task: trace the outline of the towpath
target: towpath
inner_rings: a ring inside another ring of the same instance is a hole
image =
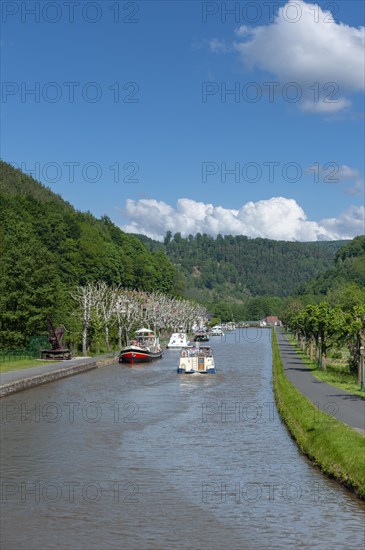
[[[365,400],[359,397],[321,381],[314,377],[299,356],[287,339],[281,328],[277,328],[276,331],[279,348],[285,373],[288,379],[293,383],[295,387],[311,401],[321,410],[335,417],[339,420],[360,432],[365,434]]]

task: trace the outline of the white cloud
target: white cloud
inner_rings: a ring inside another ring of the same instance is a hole
[[[162,201],[151,199],[134,200],[128,199],[122,213],[130,222],[120,228],[127,232],[141,233],[160,241],[164,236],[166,231],[179,232],[184,236],[199,233],[206,233],[214,236],[218,234],[245,235],[251,237],[263,237],[277,240],[302,241],[330,240],[351,238],[364,232],[364,226],[365,208],[353,206],[336,218],[325,219],[318,222],[309,220],[303,210],[294,199],[289,199],[282,197],[274,197],[269,199],[256,202],[251,201],[243,205],[238,209],[230,209],[185,198],[178,199],[176,209]]]
[[[360,207],[352,206],[340,215],[339,218],[331,218],[322,220],[322,224],[331,232],[339,239],[344,238],[348,238],[365,233],[365,207]]]
[[[301,86],[303,93],[303,100],[297,104],[304,110],[327,114],[336,113],[349,109],[350,102],[344,95],[350,92],[361,91],[365,89],[364,60],[364,50],[365,40],[364,27],[358,28],[334,21],[330,12],[321,9],[318,5],[308,4],[301,0],[289,2],[279,10],[272,23],[264,26],[249,27],[243,26],[235,31],[239,40],[233,46],[238,51],[246,68],[257,67],[276,76],[282,84],[294,82]],[[318,89],[310,88],[314,83],[318,83]],[[325,85],[332,82],[335,87]]]
[[[361,176],[360,171],[356,168],[352,168],[346,165],[341,165],[338,170],[337,177],[341,183],[342,182],[353,181],[353,186],[345,188],[345,192],[349,195],[364,195],[364,180]]]
[[[227,45],[225,41],[214,38],[215,39],[210,40],[209,43],[210,48],[212,52],[217,53],[225,53],[231,51],[231,48]]]
[[[355,181],[354,185],[345,189],[345,192],[349,195],[363,195],[364,197],[364,181],[363,179],[359,179]]]
[[[350,195],[359,195],[364,194],[364,180],[361,176],[360,172],[357,168],[353,168],[346,165],[337,166],[335,162],[331,162],[322,167],[317,164],[308,167],[308,172],[314,172],[316,179],[324,183],[334,184],[339,183],[348,182],[350,181],[354,184],[350,187],[343,188],[345,192]]]
[[[351,106],[351,101],[345,98],[339,98],[334,101],[327,101],[325,97],[314,100],[314,98],[308,99],[303,99],[299,104],[300,108],[304,111],[316,113],[321,114],[333,114],[342,113],[349,110]]]
[[[358,169],[357,168],[353,168],[346,165],[342,165],[338,167],[337,176],[341,182],[342,181],[356,179],[360,178],[360,173]]]

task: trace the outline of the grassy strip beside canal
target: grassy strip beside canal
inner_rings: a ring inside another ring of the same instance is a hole
[[[47,364],[57,363],[57,361],[46,360],[48,361],[37,359],[30,358],[28,359],[23,359],[8,361],[4,361],[0,363],[0,373],[4,373],[9,372],[37,367]]]
[[[285,375],[275,332],[273,330],[273,385],[275,398],[280,415],[302,452],[327,475],[335,479],[356,493],[361,499],[365,500],[365,437],[328,414],[321,411],[297,390]]]
[[[35,359],[30,358],[28,359],[23,359],[11,361],[5,361],[0,363],[0,374],[4,374],[8,372],[18,371],[28,369],[35,367],[40,367],[45,366],[51,364],[58,364],[62,367],[66,367],[69,365],[68,361],[47,360]],[[84,358],[80,357],[80,359],[89,359],[90,361],[94,358],[98,360],[99,364],[105,362],[109,363],[110,357],[114,357],[116,362],[118,361],[116,353],[112,354],[112,353],[107,357],[100,357],[96,354],[94,354]]]

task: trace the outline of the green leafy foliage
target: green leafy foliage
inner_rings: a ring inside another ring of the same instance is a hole
[[[306,286],[323,272],[327,273],[330,268],[334,269],[336,254],[345,241],[304,243],[300,242],[274,241],[260,238],[253,239],[243,236],[225,236],[219,235],[215,238],[205,234],[190,235],[184,239],[179,232],[174,235],[168,230],[163,243],[155,241],[143,235],[136,235],[151,251],[163,251],[175,266],[180,278],[184,279],[186,296],[204,304],[211,313],[224,321],[239,320],[258,320],[270,315],[284,316],[292,295],[298,295],[301,304],[305,305],[311,301],[314,290]],[[319,291],[315,301],[319,302],[323,298]]]
[[[303,293],[317,295],[338,292],[346,285],[352,285],[352,293],[356,287],[360,292],[365,286],[365,236],[358,236],[351,241],[340,248],[335,255],[335,261],[333,267],[321,273],[306,285],[303,289]]]
[[[160,291],[170,294],[182,293],[183,282],[177,278],[176,270],[162,251],[149,252],[137,237],[124,233],[105,216],[100,221],[90,214],[78,212],[62,198],[7,163],[0,162],[0,346],[5,347],[25,346],[28,336],[45,333],[46,319],[49,314],[56,323],[72,324],[72,307],[67,289],[95,281],[104,281],[108,284],[148,291]]]
[[[198,300],[206,302],[220,300],[230,300],[246,302],[249,297],[270,296],[286,297],[293,294],[321,272],[333,266],[336,253],[344,241],[303,243],[297,242],[275,241],[259,238],[253,239],[243,236],[219,236],[215,239],[207,234],[199,234],[182,239],[180,232],[172,236],[171,232],[167,232],[163,244],[142,235],[137,236],[150,250],[160,250],[165,252],[170,260],[184,275],[186,282],[186,294]],[[257,303],[253,303],[251,307],[254,318],[255,310],[259,313],[267,310],[266,306],[257,307]]]

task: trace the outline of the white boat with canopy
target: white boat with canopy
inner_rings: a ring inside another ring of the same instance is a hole
[[[188,346],[189,344],[188,338],[187,334],[183,331],[180,331],[180,332],[172,334],[168,343],[167,346],[168,349],[181,349]]]
[[[182,349],[180,353],[180,359],[177,371],[178,374],[216,374],[215,363],[210,346],[189,346]]]

